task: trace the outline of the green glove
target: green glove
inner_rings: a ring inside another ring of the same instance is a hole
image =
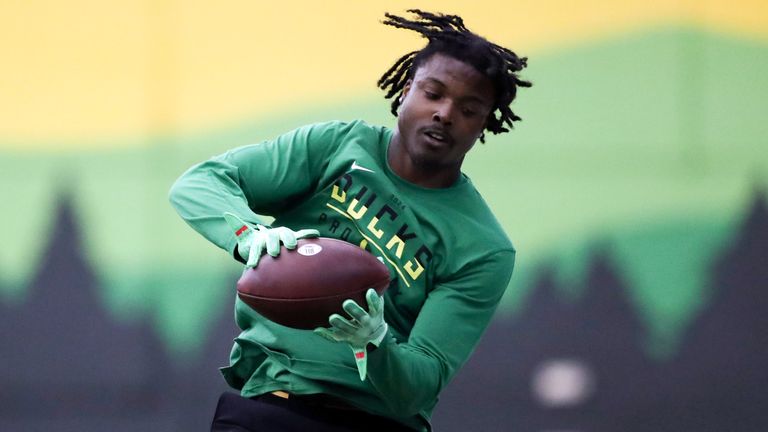
[[[349,320],[335,313],[329,317],[330,328],[316,328],[314,332],[330,341],[339,342],[348,342],[355,356],[356,363],[361,381],[365,380],[367,373],[367,352],[366,348],[369,343],[379,347],[387,332],[388,326],[384,319],[384,297],[378,295],[374,289],[369,289],[366,293],[369,313],[352,300],[346,300],[342,306],[345,311],[353,319]]]
[[[314,229],[306,229],[295,231],[285,227],[270,228],[262,225],[256,225],[255,228],[237,216],[231,213],[225,213],[224,217],[230,227],[236,234],[238,245],[238,254],[246,260],[246,267],[253,268],[257,266],[259,260],[265,249],[270,256],[275,257],[279,255],[281,242],[287,249],[292,249],[296,248],[298,239],[318,237],[320,233]]]

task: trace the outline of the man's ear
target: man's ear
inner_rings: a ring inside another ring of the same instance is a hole
[[[405,84],[404,84],[402,93],[400,97],[400,101],[402,104],[403,99],[406,97],[410,90],[412,83],[412,79],[408,79]]]

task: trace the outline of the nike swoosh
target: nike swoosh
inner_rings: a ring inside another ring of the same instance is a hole
[[[358,170],[374,173],[374,171],[370,169],[366,168],[362,166],[358,165],[356,161],[353,161],[353,163],[351,167],[351,170]]]

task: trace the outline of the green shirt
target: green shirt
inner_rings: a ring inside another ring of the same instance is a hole
[[[274,216],[273,226],[286,226],[293,229],[316,228],[322,236],[342,239],[365,248],[389,264],[393,280],[385,295],[385,319],[390,328],[384,342],[369,354],[367,380],[360,382],[350,346],[330,342],[309,331],[288,328],[267,320],[236,299],[236,321],[243,332],[236,338],[229,367],[221,368],[227,382],[247,397],[281,389],[298,394],[323,393],[337,396],[373,414],[390,417],[417,430],[430,430],[429,420],[439,394],[471,354],[487,326],[509,282],[516,252],[495,217],[468,178],[464,175],[451,187],[431,190],[406,182],[391,170],[386,157],[392,130],[359,122],[332,122],[307,126],[262,143],[236,148],[191,168],[172,186],[170,200],[184,220],[209,240],[231,254],[236,247],[236,239],[222,217],[227,210],[252,223],[261,223],[260,215]]]

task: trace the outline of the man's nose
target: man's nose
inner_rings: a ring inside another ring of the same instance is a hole
[[[447,101],[442,103],[437,106],[433,115],[433,121],[441,123],[447,126],[452,124],[453,112],[454,110],[452,102]]]

